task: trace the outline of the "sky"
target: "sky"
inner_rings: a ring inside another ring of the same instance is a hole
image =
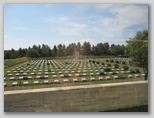
[[[140,4],[5,4],[4,7],[4,50],[8,50],[13,48],[15,49],[32,47],[34,44],[39,45],[46,44],[52,48],[54,45],[63,44],[67,45],[74,42],[80,42],[82,45],[84,41],[90,41],[91,45],[95,45],[98,43],[103,43],[107,42],[111,45],[112,44],[122,44],[127,45],[126,40],[127,40],[135,35],[137,31],[140,31],[144,29],[148,29],[148,5]]]

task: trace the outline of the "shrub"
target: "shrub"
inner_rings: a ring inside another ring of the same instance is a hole
[[[119,63],[119,61],[116,61],[116,63]]]
[[[140,73],[140,70],[139,69],[135,69],[136,74],[137,73]]]
[[[105,68],[104,71],[106,72],[110,72],[111,70],[111,68]]]
[[[107,64],[107,66],[111,66],[111,64]]]
[[[106,74],[102,71],[101,70],[100,75],[104,75]]]
[[[130,72],[131,73],[135,73],[135,70],[131,69]]]
[[[101,62],[96,62],[98,64]]]
[[[66,75],[65,73],[64,77],[68,77],[67,73]]]
[[[123,60],[122,64],[126,64]]]
[[[118,78],[121,79],[126,79],[126,76],[124,75],[118,75]]]
[[[49,65],[49,63],[46,64]]]
[[[112,58],[111,60],[109,61],[113,63],[114,62]]]
[[[92,62],[93,63],[95,63],[94,59]]]
[[[101,64],[104,65],[106,64],[102,62]]]
[[[123,66],[124,70],[128,70],[130,68],[127,66]]]
[[[121,79],[122,79],[122,75],[118,75],[118,78]]]
[[[117,68],[120,66],[118,64],[114,64],[114,67]]]
[[[109,62],[108,58],[106,61],[107,62]]]

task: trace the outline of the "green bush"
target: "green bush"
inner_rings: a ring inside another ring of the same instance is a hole
[[[106,64],[102,62],[101,64],[104,65]]]
[[[111,68],[104,68],[105,73],[106,72],[110,72],[111,70]]]
[[[98,64],[101,62],[96,62]]]
[[[110,61],[112,64],[114,62],[112,58]]]
[[[107,64],[107,66],[111,66],[111,64]]]
[[[131,73],[135,73],[135,70],[131,69],[130,72]]]
[[[117,68],[120,66],[118,64],[114,64],[114,67]]]
[[[140,70],[139,69],[135,69],[136,74],[137,73],[140,73]]]
[[[116,63],[119,63],[119,61],[116,61]]]
[[[123,60],[122,64],[126,64]]]
[[[104,75],[106,74],[102,71],[101,70],[100,75]]]
[[[124,70],[128,70],[130,68],[127,66],[123,66]]]
[[[107,62],[109,62],[108,58],[106,61]]]

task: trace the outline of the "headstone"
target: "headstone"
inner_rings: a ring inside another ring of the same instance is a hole
[[[28,76],[28,79],[32,79],[32,76]]]
[[[90,78],[90,81],[94,81],[96,79],[94,78]]]
[[[98,78],[100,81],[103,80],[103,77],[98,77]]]
[[[118,76],[115,76],[112,78],[117,79],[118,79]]]
[[[57,78],[57,75],[53,75],[53,78]]]
[[[81,81],[84,82],[86,81],[86,78],[81,78]]]
[[[19,80],[22,80],[23,79],[22,75],[20,78],[19,76]]]
[[[34,81],[34,84],[39,84],[39,81]]]
[[[23,82],[23,85],[28,85],[29,83],[30,82],[27,81]]]
[[[68,79],[64,79],[63,82],[69,82],[69,80]]]
[[[78,72],[76,75],[75,73],[75,76],[79,76]]]
[[[128,75],[128,78],[132,78],[132,75]]]
[[[40,76],[36,76],[37,79],[40,79]]]
[[[77,82],[79,80],[75,78],[74,80],[73,78],[73,82]]]
[[[49,84],[49,80],[44,80],[44,84]]]
[[[65,76],[63,74],[59,76],[62,78]]]
[[[18,85],[18,82],[12,82],[12,86],[14,86]]]
[[[48,75],[45,75],[44,78],[48,78]]]
[[[111,79],[108,75],[106,78],[106,80],[110,80]]]
[[[59,83],[59,80],[54,80],[54,83]]]
[[[10,80],[14,80],[16,78],[14,77],[10,77]]]

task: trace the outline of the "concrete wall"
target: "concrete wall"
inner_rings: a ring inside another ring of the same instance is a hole
[[[146,81],[139,81],[135,82],[127,82],[121,83],[107,84],[103,84],[79,86],[64,87],[52,88],[34,89],[28,90],[12,91],[8,91],[4,92],[4,111],[7,112],[57,112],[65,111],[63,112],[73,111],[71,112],[88,111],[100,111],[116,109],[142,105],[147,105],[148,103],[148,82]]]

